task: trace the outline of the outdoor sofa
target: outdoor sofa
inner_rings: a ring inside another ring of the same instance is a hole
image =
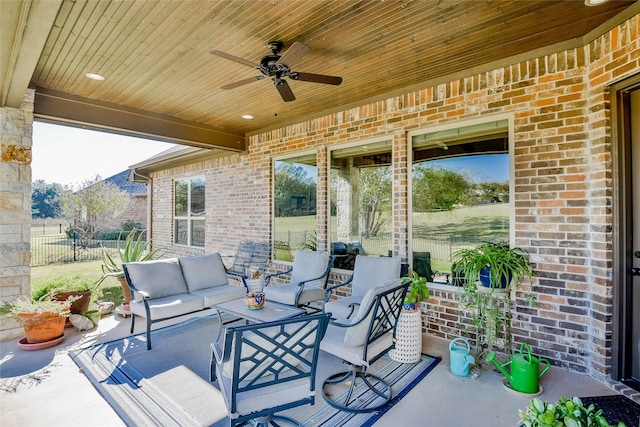
[[[168,319],[207,309],[216,304],[244,297],[248,291],[245,287],[230,284],[225,267],[219,253],[215,252],[201,256],[186,256],[148,261],[127,263],[123,264],[125,276],[132,293],[130,305],[131,317],[131,333],[134,332],[136,315],[145,318],[146,322],[147,349],[151,349],[151,324]]]

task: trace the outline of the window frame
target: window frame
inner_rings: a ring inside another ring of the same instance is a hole
[[[509,243],[511,247],[515,246],[515,169],[514,148],[515,144],[514,113],[502,113],[504,114],[489,115],[471,119],[458,121],[423,127],[411,130],[407,132],[407,197],[408,214],[407,223],[408,237],[407,258],[410,265],[413,265],[413,167],[414,157],[413,138],[420,135],[461,128],[506,120],[507,122],[508,143],[509,169],[509,197],[511,204],[509,211]]]
[[[333,152],[346,149],[353,148],[369,144],[388,143],[388,149],[391,156],[391,162],[389,166],[391,169],[391,178],[392,182],[390,223],[391,235],[391,250],[394,251],[393,243],[394,239],[394,226],[396,194],[393,190],[394,183],[393,179],[394,173],[394,142],[397,135],[391,134],[382,135],[353,141],[327,147],[327,171],[326,175],[327,183],[327,200],[326,204],[327,230],[327,250],[331,253],[333,243],[332,236],[333,231],[332,226],[331,205],[332,201],[331,180]],[[334,267],[335,270],[352,273],[352,270],[347,270]]]
[[[172,214],[173,218],[173,222],[172,239],[173,245],[192,248],[201,249],[205,249],[206,231],[206,176],[204,174],[178,178],[173,178],[173,210]],[[202,216],[196,216],[192,215],[192,182],[197,179],[201,179],[204,186],[204,202],[205,204]],[[180,182],[187,182],[187,215],[183,216],[176,215],[176,199],[177,195],[176,190],[176,184]],[[202,240],[202,246],[194,245],[192,239],[193,222],[195,221],[202,222],[205,234]],[[177,241],[177,221],[187,221],[187,243],[182,243]]]
[[[316,177],[315,175],[316,193],[315,197],[316,203],[316,222],[315,226],[316,236],[319,236],[319,229],[318,212],[325,207],[318,204],[318,189],[320,178],[318,161],[319,157],[319,153],[317,149],[303,150],[272,157],[271,162],[271,186],[270,190],[271,200],[271,244],[273,249],[271,255],[271,261],[278,264],[293,265],[293,260],[291,261],[276,259],[276,250],[275,246],[276,240],[276,199],[275,195],[276,183],[276,162],[281,161],[293,160],[297,158],[311,156],[315,156]],[[294,248],[289,248],[294,252],[292,255],[295,260],[295,253]]]

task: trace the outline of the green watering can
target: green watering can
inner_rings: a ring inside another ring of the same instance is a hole
[[[511,360],[503,365],[500,365],[495,358],[495,352],[490,352],[485,359],[488,361],[492,361],[496,366],[505,376],[509,381],[512,389],[524,393],[537,393],[539,390],[539,379],[547,372],[550,367],[549,363],[546,359],[534,357],[531,353],[530,347],[527,343],[523,343],[520,348],[520,352],[512,355]],[[547,365],[542,372],[539,372],[539,365],[541,361]],[[504,368],[511,364],[511,374]]]

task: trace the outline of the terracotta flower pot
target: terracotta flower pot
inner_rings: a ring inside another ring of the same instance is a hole
[[[37,343],[49,341],[58,338],[63,335],[66,318],[55,313],[45,312],[46,313],[32,314],[33,313],[19,315],[23,326],[28,343]]]
[[[129,305],[131,296],[131,292],[127,282],[125,278],[118,278],[119,281],[121,285],[123,292],[123,302],[125,305]]]
[[[82,291],[71,291],[69,292],[64,292],[56,294],[53,298],[58,301],[65,301],[71,296],[76,296],[80,295],[82,297],[79,299],[74,301],[71,306],[70,311],[73,314],[84,314],[89,308],[90,303],[91,299],[91,291],[80,292]]]

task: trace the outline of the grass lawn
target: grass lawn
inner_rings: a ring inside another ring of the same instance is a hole
[[[48,281],[60,276],[75,275],[79,275],[86,278],[88,283],[94,283],[102,276],[101,261],[86,261],[84,262],[75,262],[59,264],[53,264],[31,268],[31,288],[36,289],[44,284]],[[99,301],[111,301],[118,305],[122,302],[122,289],[118,280],[113,277],[107,277],[100,285],[98,289],[92,296],[92,303]]]

